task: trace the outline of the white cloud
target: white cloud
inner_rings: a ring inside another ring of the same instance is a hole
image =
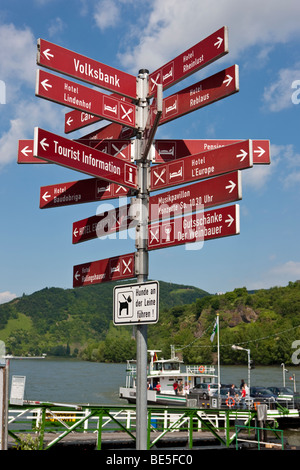
[[[235,60],[241,53],[245,54],[248,46],[258,46],[258,57],[265,59],[266,55],[276,43],[284,42],[295,37],[299,37],[299,28],[300,2],[296,0],[290,0],[274,3],[274,0],[243,2],[238,0],[189,0],[179,1],[169,0],[153,0],[152,9],[148,17],[148,22],[143,29],[136,29],[135,44],[126,50],[120,57],[124,66],[136,71],[137,67],[148,67],[151,72],[224,25],[229,27],[229,43],[230,59]]]
[[[287,108],[293,106],[293,97],[295,104],[299,104],[299,91],[295,85],[295,84],[300,78],[300,66],[296,65],[294,68],[286,69],[281,69],[278,73],[277,80],[272,83],[268,88],[265,88],[263,99],[269,110],[273,112],[277,112]]]
[[[52,20],[50,26],[48,30],[50,38],[51,37],[55,37],[60,33],[67,27],[66,25],[61,18],[57,17],[56,18]]]
[[[292,186],[300,184],[300,154],[295,151],[294,145],[290,144],[284,145],[277,145],[271,144],[270,152],[271,154],[271,165],[255,165],[251,168],[243,171],[243,186],[253,187],[255,190],[268,189],[267,184],[273,176],[277,174],[280,182],[281,188],[289,190]]]
[[[36,45],[36,41],[32,33],[28,28],[18,29],[12,24],[4,24],[0,26],[0,43],[2,46],[0,49],[0,78],[6,82],[6,86],[8,93],[12,86],[17,87],[21,84],[24,84],[32,86],[35,80],[35,73]]]
[[[117,24],[119,20],[120,16],[120,11],[118,6],[115,1],[111,0],[103,0],[97,4],[95,8],[94,17],[97,26],[103,31],[108,28]]]
[[[2,134],[0,140],[0,171],[6,164],[17,160],[17,153],[18,141],[22,139],[33,139],[34,126],[45,127],[51,131],[57,131],[61,132],[64,124],[63,118],[66,108],[58,108],[47,101],[41,99],[33,98],[33,100],[24,100],[18,104],[15,111],[13,112],[14,118],[10,120],[10,125],[7,131]]]
[[[288,276],[292,279],[289,280],[295,280],[300,279],[300,262],[290,261],[287,262],[281,265],[277,266],[270,270],[271,274]]]
[[[0,304],[2,304],[10,301],[17,297],[16,294],[12,293],[8,291],[4,291],[6,292],[0,292]]]
[[[290,282],[294,282],[300,279],[300,262],[296,261],[288,261],[284,263],[276,266],[261,274],[261,279],[249,280],[247,287],[250,289],[267,289],[271,287],[287,285]]]

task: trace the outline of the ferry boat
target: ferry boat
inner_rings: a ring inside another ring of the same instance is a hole
[[[190,390],[202,383],[207,383],[212,388],[217,388],[217,377],[214,366],[199,365],[195,366],[184,366],[182,361],[175,355],[175,350],[171,347],[171,359],[158,359],[157,354],[160,350],[150,350],[150,362],[148,368],[147,378],[148,382],[147,399],[147,404],[186,406]],[[127,362],[125,387],[120,387],[119,392],[119,397],[126,400],[130,403],[136,403],[136,361],[130,360]],[[177,388],[173,386],[177,383]]]

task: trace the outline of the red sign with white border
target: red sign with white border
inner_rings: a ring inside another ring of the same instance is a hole
[[[181,54],[149,75],[149,95],[153,96],[157,84],[162,84],[164,89],[166,89],[180,81],[228,53],[228,32],[227,27],[223,27],[217,31],[198,43]]]
[[[109,235],[135,226],[136,222],[129,217],[129,211],[130,205],[125,205],[121,207],[114,208],[99,215],[94,215],[88,218],[77,221],[73,223],[72,236],[72,243],[76,244]]]
[[[128,127],[137,128],[136,119],[136,106],[111,95],[107,95],[98,91],[76,83],[69,80],[49,73],[42,70],[37,70],[36,87],[35,95],[54,102],[69,107],[118,123]]]
[[[174,190],[158,194],[150,197],[149,204],[149,220],[152,221],[184,215],[207,208],[232,202],[242,199],[241,171],[229,173],[213,178],[178,188]]]
[[[104,64],[54,44],[42,39],[38,39],[37,47],[38,45],[37,64],[53,70],[108,90],[131,98],[136,99],[136,77]]]
[[[103,118],[98,117],[83,111],[79,111],[75,109],[65,114],[65,133],[69,133],[83,128],[91,124],[101,121]],[[119,96],[115,94],[111,95],[123,101],[127,101],[132,102],[128,98]]]
[[[77,204],[93,202],[122,197],[133,196],[133,190],[127,188],[98,178],[90,178],[82,180],[40,187],[40,207],[41,209],[67,206]],[[41,162],[43,160],[36,159]]]
[[[237,64],[230,67],[207,78],[202,80],[197,83],[163,99],[163,112],[160,120],[159,125],[169,122],[177,118],[231,95],[239,91],[239,74]]]
[[[156,190],[191,182],[197,181],[229,172],[248,168],[253,165],[252,146],[252,140],[240,142],[228,146],[186,157],[161,165],[156,165],[150,168],[151,183],[150,181],[151,190]]]
[[[33,156],[33,139],[25,139],[23,140],[19,140],[18,145],[18,153],[17,162],[20,164],[26,164],[45,163],[50,163],[37,158]]]
[[[133,278],[135,277],[135,253],[123,255],[91,262],[81,264],[73,267],[73,288],[94,284]]]
[[[219,140],[221,139],[179,140],[154,140],[154,148],[153,163],[163,163],[187,156],[193,155],[202,152],[212,150],[242,141],[242,139],[227,139]],[[270,164],[270,140],[262,140],[252,139],[253,147],[253,164]]]
[[[135,189],[137,188],[137,167],[130,163],[100,151],[79,143],[54,134],[39,128],[34,128],[34,156],[68,168],[124,186]]]
[[[173,219],[152,224],[148,226],[148,250],[160,249],[189,243],[202,242],[207,240],[240,234],[240,228],[239,205],[234,205],[222,208],[189,215]]]

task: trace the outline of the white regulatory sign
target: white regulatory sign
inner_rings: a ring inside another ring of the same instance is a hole
[[[150,281],[150,282],[119,286],[114,287],[114,325],[137,324],[149,324],[158,322],[159,302],[159,285],[158,281]]]

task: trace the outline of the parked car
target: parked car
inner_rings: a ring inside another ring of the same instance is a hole
[[[218,386],[217,384],[205,383],[198,383],[200,384],[196,384],[196,386],[191,389],[190,388],[190,393],[193,394],[197,394],[199,397],[204,399],[205,400],[209,398],[218,388]]]
[[[276,395],[270,390],[264,387],[251,387],[250,390],[250,396],[256,403],[257,401],[267,403],[276,401]]]
[[[288,387],[268,387],[268,391],[269,390],[275,395],[277,399],[281,399],[290,400],[294,397],[294,393],[292,389]]]

